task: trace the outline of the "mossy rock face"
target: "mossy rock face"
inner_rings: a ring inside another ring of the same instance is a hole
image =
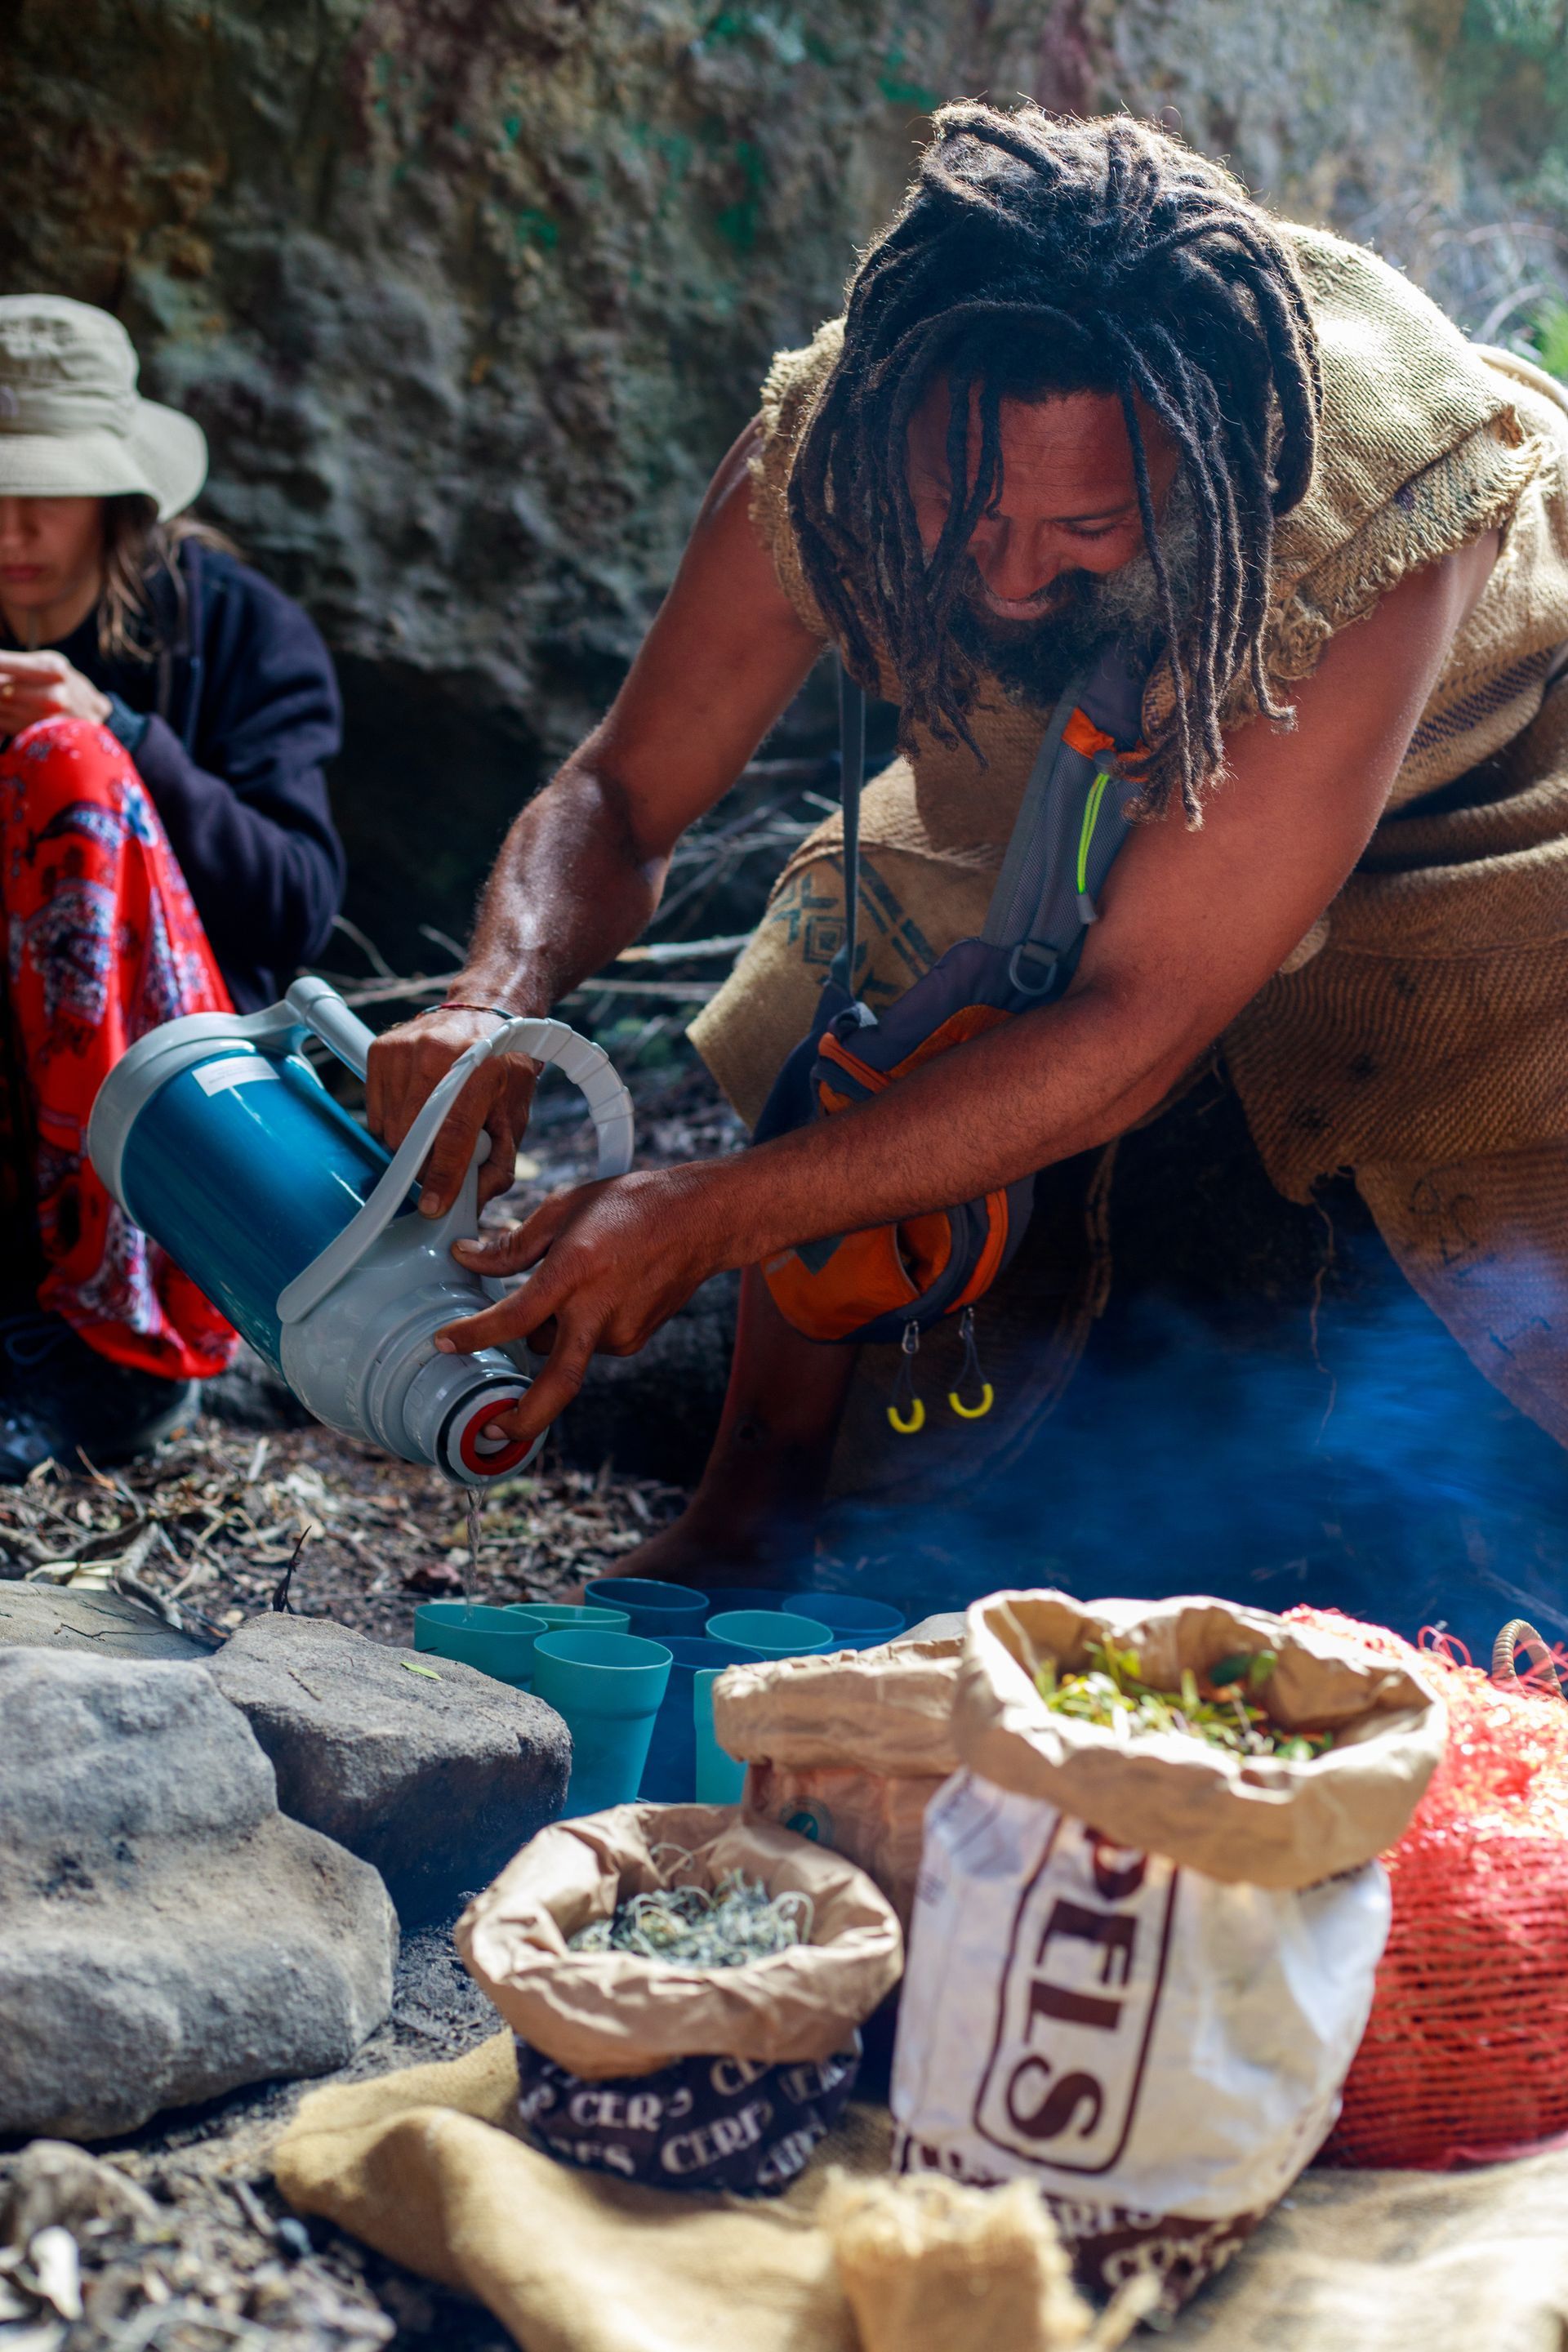
[[[1261,11],[1238,0],[1089,0],[957,10],[945,0],[810,0],[784,10],[632,0],[31,0],[7,32],[8,131],[0,157],[0,289],[49,288],[115,308],[139,341],[148,391],[189,407],[213,444],[208,511],[317,616],[342,666],[351,736],[335,787],[353,863],[351,909],[405,970],[430,953],[419,923],[465,929],[474,889],[520,800],[603,709],[672,570],[705,479],[753,407],[767,357],[836,310],[857,248],[896,202],[934,100],[961,91],[1034,92],[1054,105],[1164,110],[1288,210],[1384,231],[1395,257],[1421,270],[1470,247],[1415,247],[1387,223],[1440,223],[1464,208],[1469,163],[1445,129],[1443,89],[1455,28],[1353,0]]]

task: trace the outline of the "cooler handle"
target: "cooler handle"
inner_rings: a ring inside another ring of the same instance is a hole
[[[284,997],[283,1005],[354,1074],[363,1079],[366,1073],[368,1053],[375,1035],[328,982],[312,974],[296,980]]]
[[[601,1179],[626,1172],[633,1156],[633,1112],[630,1096],[602,1048],[552,1018],[519,1018],[468,1048],[434,1089],[368,1200],[340,1234],[282,1290],[276,1304],[284,1327],[302,1320],[331,1292],[402,1210],[439,1129],[468,1077],[496,1055],[515,1054],[558,1066],[584,1095],[597,1137],[597,1174]],[[364,1066],[356,1032],[371,1034],[324,982],[296,983],[287,1001],[298,1018],[361,1075]],[[324,1002],[322,991],[336,1003],[336,1014]]]

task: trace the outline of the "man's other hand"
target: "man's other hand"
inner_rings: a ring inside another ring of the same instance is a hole
[[[71,715],[100,725],[108,717],[111,707],[109,698],[57,651],[33,653],[0,652],[0,739],[14,736],[40,720]]]
[[[525,1339],[549,1360],[524,1398],[490,1425],[510,1436],[531,1438],[548,1426],[578,1392],[594,1354],[634,1354],[723,1262],[721,1221],[711,1214],[712,1169],[688,1165],[592,1182],[551,1196],[514,1230],[454,1244],[453,1255],[471,1273],[493,1277],[537,1268],[513,1293],[482,1313],[450,1325],[436,1336],[438,1349],[466,1353]]]
[[[445,1213],[458,1195],[481,1129],[489,1135],[489,1152],[479,1171],[480,1205],[510,1188],[516,1153],[526,1127],[539,1066],[523,1057],[510,1054],[487,1062],[468,1080],[447,1116],[426,1162],[419,1209],[431,1218]],[[384,1033],[370,1049],[367,1069],[367,1119],[372,1129],[394,1150],[404,1141],[423,1105],[449,1069],[473,1044],[496,1034],[501,1024],[497,1013],[437,1010]]]

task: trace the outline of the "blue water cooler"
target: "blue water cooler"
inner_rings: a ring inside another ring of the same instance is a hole
[[[170,1021],[135,1044],[109,1074],[93,1105],[89,1155],[113,1199],[171,1255],[321,1421],[411,1461],[436,1464],[459,1483],[477,1486],[516,1468],[540,1444],[489,1438],[486,1425],[528,1387],[526,1359],[495,1348],[462,1357],[437,1352],[433,1337],[446,1324],[482,1310],[500,1289],[464,1271],[449,1255],[453,1241],[478,1232],[477,1161],[450,1213],[437,1222],[416,1213],[417,1175],[439,1126],[468,1077],[491,1056],[513,1053],[558,1066],[582,1090],[596,1130],[600,1176],[627,1170],[633,1145],[631,1101],[603,1050],[556,1021],[516,1019],[468,1049],[433,1092],[398,1151],[391,1156],[329,1095],[300,1048],[309,1032],[363,1077],[373,1034],[324,981],[303,979],[279,1005],[248,1016],[204,1013]]]

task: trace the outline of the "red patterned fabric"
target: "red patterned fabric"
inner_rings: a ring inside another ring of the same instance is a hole
[[[147,1031],[179,1013],[229,1009],[230,1001],[165,833],[129,755],[107,730],[79,719],[50,719],[26,730],[0,751],[0,910],[6,940],[8,1103],[13,1215],[26,1213],[15,1182],[19,1164],[26,1169],[46,1267],[37,1297],[114,1361],[182,1379],[223,1370],[237,1344],[231,1328],[182,1272],[111,1202],[84,1155],[89,1116],[100,1082],[121,1054]]]

